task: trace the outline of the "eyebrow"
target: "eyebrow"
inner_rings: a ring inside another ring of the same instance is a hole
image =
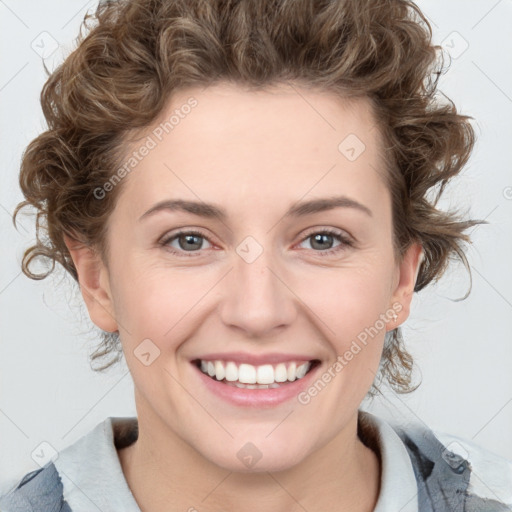
[[[286,217],[300,217],[312,214],[326,211],[341,207],[346,208],[352,208],[360,211],[371,217],[373,216],[371,210],[367,207],[353,199],[346,196],[335,196],[335,197],[315,199],[304,201],[294,203],[283,216]],[[206,218],[217,219],[223,221],[227,220],[228,214],[223,208],[209,203],[186,200],[163,200],[154,205],[139,218],[139,222],[157,212],[164,211],[180,211],[189,213]]]

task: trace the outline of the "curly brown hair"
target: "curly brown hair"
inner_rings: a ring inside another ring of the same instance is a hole
[[[21,269],[31,279],[43,279],[51,273],[57,261],[78,282],[77,272],[64,241],[63,234],[96,249],[107,265],[106,222],[122,189],[122,182],[100,201],[93,192],[107,182],[121,162],[130,136],[156,119],[175,90],[224,81],[258,89],[285,82],[335,93],[342,97],[369,97],[383,139],[387,182],[392,198],[395,251],[399,259],[415,240],[422,243],[425,258],[419,271],[415,292],[441,277],[452,255],[462,261],[471,275],[463,245],[471,241],[465,230],[486,221],[463,220],[459,213],[442,211],[436,207],[447,182],[461,171],[471,154],[475,137],[469,116],[459,115],[451,99],[443,102],[437,92],[437,81],[443,72],[444,58],[441,47],[432,45],[430,24],[414,2],[405,0],[120,0],[100,3],[94,15],[85,15],[75,49],[49,77],[41,93],[41,105],[49,127],[29,144],[23,155],[19,182],[26,200],[18,204],[13,216],[14,224],[21,208],[30,205],[36,208],[36,243],[25,251]],[[396,392],[410,393],[413,363],[398,328],[387,333],[377,382],[385,378]],[[114,358],[97,370],[106,369],[121,357],[119,334],[102,332],[102,340],[90,360],[114,354]],[[45,273],[33,273],[29,268],[35,257],[49,259],[53,265]],[[369,394],[380,392],[375,381]]]

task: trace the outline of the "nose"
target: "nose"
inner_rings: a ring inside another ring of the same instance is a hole
[[[273,331],[291,324],[297,314],[297,299],[286,281],[282,268],[272,256],[270,250],[265,250],[253,261],[235,253],[233,268],[226,277],[225,284],[225,293],[219,310],[223,321],[228,327],[241,329],[244,338],[249,338],[271,337]]]

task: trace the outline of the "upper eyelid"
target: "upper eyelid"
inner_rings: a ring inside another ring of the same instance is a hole
[[[341,239],[346,238],[350,243],[355,243],[354,237],[345,230],[339,228],[329,227],[314,227],[306,230],[306,232],[302,236],[298,243],[302,243],[307,239],[314,234],[325,232],[333,236],[337,236]],[[198,235],[207,240],[211,244],[218,245],[209,235],[205,234],[201,228],[183,228],[169,235],[166,234],[160,238],[162,244],[167,244],[181,235],[194,234]],[[193,252],[200,252],[198,251],[190,251]]]

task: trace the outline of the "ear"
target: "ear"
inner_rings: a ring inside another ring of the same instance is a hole
[[[113,332],[117,331],[118,327],[114,315],[113,303],[109,283],[109,279],[108,270],[103,263],[99,254],[90,247],[64,235],[64,241],[69,251],[78,274],[78,278],[80,289],[88,310],[92,322],[104,331]]]
[[[395,280],[395,288],[392,295],[391,301],[391,305],[394,304],[393,310],[396,311],[397,317],[390,323],[388,330],[395,329],[408,318],[410,311],[410,307],[412,300],[415,286],[421,264],[425,258],[423,249],[420,243],[416,242],[409,247],[404,255],[402,260],[397,269],[397,276]]]

